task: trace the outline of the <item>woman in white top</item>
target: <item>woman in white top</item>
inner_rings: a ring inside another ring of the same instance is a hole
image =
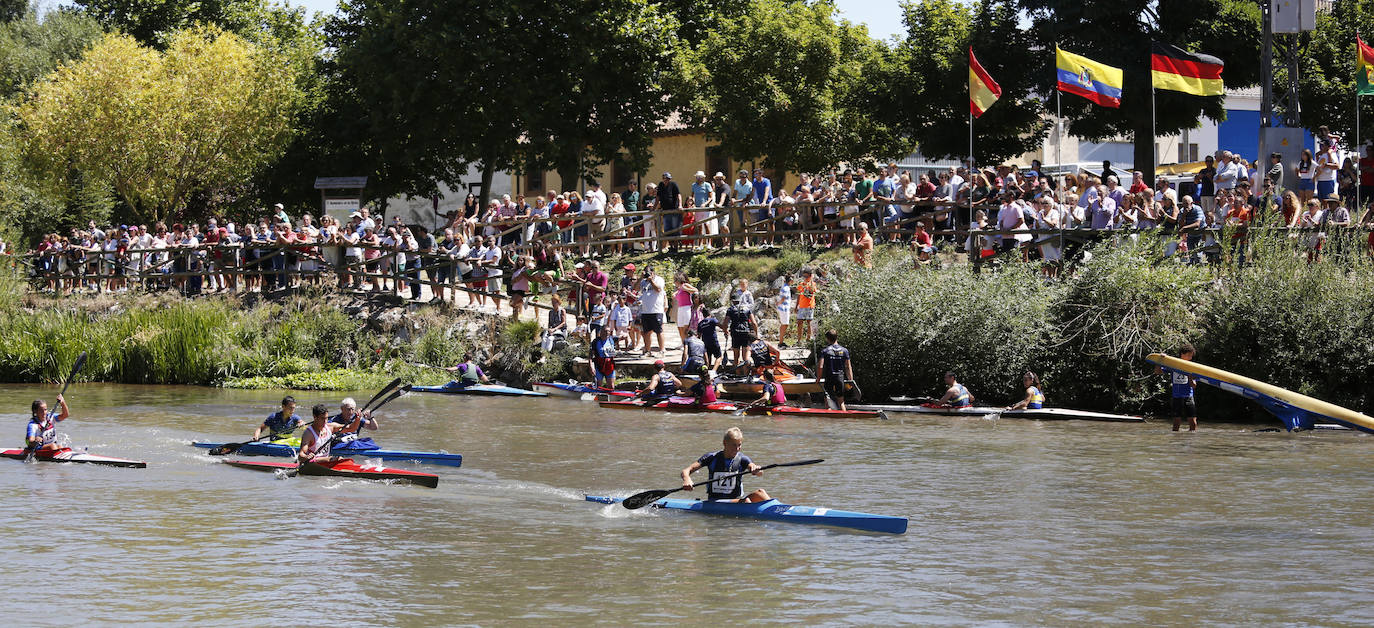
[[[1315,230],[1308,234],[1307,242],[1308,252],[1308,263],[1319,262],[1326,234],[1316,231],[1320,227],[1323,217],[1319,201],[1313,199],[1306,202],[1306,210],[1299,219],[1299,226],[1305,229]]]
[[[1298,177],[1298,191],[1299,199],[1304,207],[1312,199],[1315,191],[1315,181],[1316,165],[1311,150],[1304,149],[1298,162],[1294,169]]]
[[[622,239],[627,237],[624,228],[624,220],[622,215],[626,211],[620,193],[612,193],[609,198],[606,213],[605,233],[608,238],[614,240]],[[623,250],[623,244],[617,243],[609,245],[611,255],[620,255]]]
[[[1062,245],[1059,235],[1043,235],[1039,241],[1039,249],[1044,263],[1041,273],[1048,277],[1057,276],[1059,263],[1062,259]],[[1064,228],[1064,211],[1052,197],[1045,195],[1035,201],[1039,209],[1039,218],[1036,226],[1041,229],[1052,230]]]

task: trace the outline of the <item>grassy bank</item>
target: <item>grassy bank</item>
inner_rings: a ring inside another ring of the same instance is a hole
[[[1374,405],[1374,376],[1374,271],[1362,241],[1329,241],[1327,249],[1344,255],[1310,266],[1298,241],[1280,237],[1255,241],[1247,265],[1238,268],[1230,258],[1217,266],[1186,266],[1163,255],[1160,238],[1143,236],[1138,243],[1102,244],[1068,277],[1046,282],[1033,264],[1016,264],[974,276],[966,267],[913,271],[909,259],[895,251],[885,251],[872,272],[841,264],[841,279],[823,293],[819,311],[822,326],[837,328],[854,355],[858,379],[868,395],[936,395],[942,373],[952,369],[984,401],[1003,404],[1020,398],[1019,377],[1027,369],[1040,374],[1052,405],[1091,409],[1162,412],[1167,399],[1164,380],[1142,358],[1154,350],[1173,354],[1180,343],[1189,341],[1199,349],[1198,361],[1366,412]],[[1237,416],[1246,405],[1230,393],[1204,391],[1198,399],[1203,414]]]

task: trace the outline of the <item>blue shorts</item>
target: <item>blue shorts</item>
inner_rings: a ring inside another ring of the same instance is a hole
[[[1298,190],[1309,191],[1315,190],[1315,179],[1299,179]]]
[[[1327,196],[1335,193],[1336,183],[1333,179],[1329,181],[1316,181],[1316,191],[1318,197],[1324,200]]]

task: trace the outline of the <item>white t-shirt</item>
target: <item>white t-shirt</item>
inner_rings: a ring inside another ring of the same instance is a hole
[[[1316,181],[1335,181],[1337,176],[1337,168],[1327,166],[1340,166],[1336,158],[1333,151],[1327,151],[1319,154],[1316,159],[1316,172],[1314,177]]]
[[[586,192],[582,210],[582,214],[599,214],[604,212],[607,202],[607,197],[605,193],[599,189],[593,189]]]
[[[662,314],[664,311],[664,282],[662,277],[655,276],[650,284],[650,279],[645,279],[641,280],[641,295],[640,299],[641,305],[640,310],[641,314]]]
[[[486,249],[483,253],[482,259],[492,263],[486,267],[488,277],[498,277],[502,276],[502,270],[498,265],[502,256],[501,247],[493,246]]]

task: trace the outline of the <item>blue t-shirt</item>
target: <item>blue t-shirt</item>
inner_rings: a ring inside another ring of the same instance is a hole
[[[754,180],[752,184],[754,192],[754,196],[753,200],[755,204],[767,204],[771,202],[773,198],[771,191],[771,183],[767,178]]]
[[[712,478],[718,475],[726,475],[746,470],[753,461],[741,452],[731,459],[726,459],[721,450],[701,456],[698,461],[707,471]],[[743,496],[742,476],[711,482],[708,486],[707,499],[713,501],[719,500],[738,499]]]
[[[878,179],[873,185],[872,192],[875,197],[880,197],[893,198],[894,194],[893,186],[889,180],[885,179]],[[891,208],[896,207],[893,205],[888,205],[884,207]]]
[[[283,413],[279,411],[268,416],[264,423],[272,434],[288,433],[294,430],[303,423],[301,418],[293,414],[289,420],[283,417]]]
[[[603,339],[597,339],[592,342],[592,349],[593,357],[598,358],[614,358],[616,355],[616,344],[615,339],[611,337]]]
[[[822,367],[824,379],[844,380],[846,374],[846,370],[850,357],[848,350],[836,342],[822,350],[823,363]]]
[[[1193,387],[1190,383],[1190,375],[1176,371],[1171,371],[1171,393],[1173,398],[1185,399],[1194,397],[1194,391]]]
[[[717,330],[719,326],[719,321],[713,316],[709,315],[698,322],[697,329],[699,338],[708,346],[716,346],[719,342]]]

